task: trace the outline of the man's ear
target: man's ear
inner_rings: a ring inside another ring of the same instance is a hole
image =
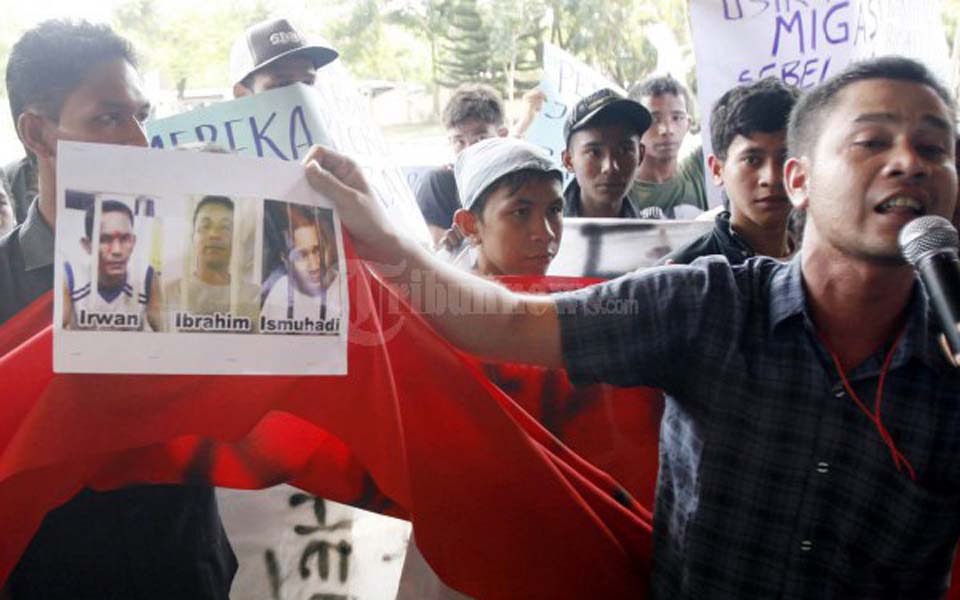
[[[478,220],[475,214],[468,210],[460,208],[454,213],[453,220],[453,224],[460,229],[464,237],[474,244],[480,243]]]
[[[39,158],[53,159],[56,155],[56,137],[50,130],[50,121],[31,109],[27,109],[17,117],[17,132],[24,146],[32,152]]]
[[[638,167],[643,162],[645,155],[646,149],[645,145],[641,142],[638,147]]]
[[[239,98],[247,96],[253,95],[253,91],[248,88],[241,83],[236,83],[233,87],[233,92],[234,98]]]
[[[509,129],[505,126],[501,126],[497,128],[497,136],[500,137],[508,137],[509,133]]]
[[[786,160],[784,164],[784,185],[787,193],[795,209],[802,210],[806,210],[809,204],[809,199],[807,187],[807,181],[810,168],[810,161],[808,157],[804,156],[800,157],[791,157]]]
[[[714,184],[719,187],[723,187],[722,171],[723,167],[723,161],[717,157],[713,152],[707,157],[707,165]]]
[[[567,149],[563,149],[561,157],[563,166],[567,169],[568,172],[573,172],[572,158],[569,151]]]
[[[92,254],[92,244],[91,239],[85,236],[79,241],[82,247],[88,254]]]

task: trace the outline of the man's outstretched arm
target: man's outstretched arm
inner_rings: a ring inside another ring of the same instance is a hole
[[[409,237],[399,233],[384,209],[374,197],[360,170],[352,160],[327,148],[318,146],[313,148],[304,160],[309,183],[334,203],[360,257],[372,264],[384,278],[401,291],[418,285],[427,294],[433,293],[427,286],[441,286],[444,298],[457,300],[450,303],[465,309],[453,311],[443,305],[422,314],[446,339],[463,350],[489,360],[535,364],[550,367],[562,367],[560,334],[556,306],[550,297],[514,293],[494,283],[460,270],[439,260]]]

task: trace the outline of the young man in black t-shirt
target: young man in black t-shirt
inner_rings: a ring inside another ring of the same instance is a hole
[[[504,106],[499,94],[489,86],[481,84],[464,84],[457,88],[443,112],[443,122],[453,151],[457,155],[466,148],[484,139],[507,136],[509,130],[505,127]],[[416,198],[434,242],[438,243],[444,235],[452,226],[454,213],[461,208],[452,165],[447,165],[430,171],[424,176],[416,192]]]

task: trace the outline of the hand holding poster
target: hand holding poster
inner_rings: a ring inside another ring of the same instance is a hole
[[[160,152],[134,148],[69,143],[61,145],[58,156],[59,191],[57,218],[56,308],[56,370],[68,372],[250,374],[342,374],[346,372],[346,323],[348,319],[341,229],[330,205],[308,186],[301,165],[206,153]]]
[[[314,87],[296,84],[147,123],[151,147],[168,148],[198,142],[211,143],[238,154],[294,161],[302,159],[314,143],[328,145],[349,156],[360,166],[378,199],[402,224],[402,230],[420,241],[430,240],[425,223],[403,174],[391,160],[389,150],[380,132],[365,109],[366,101],[357,91],[345,68],[337,61],[319,70]]]

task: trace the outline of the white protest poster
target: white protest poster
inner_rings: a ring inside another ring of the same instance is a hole
[[[381,203],[407,233],[427,244],[430,236],[405,176],[391,159],[389,149],[367,110],[367,101],[358,92],[345,67],[337,60],[319,70],[314,87],[296,84],[147,123],[152,146],[167,148],[193,142],[210,142],[242,155],[299,161],[313,144],[327,144],[357,161]],[[289,499],[299,497],[297,489],[282,485],[262,491],[217,490],[225,527],[238,558],[239,568],[231,595],[234,600],[344,598],[363,600],[388,600],[395,595],[410,527],[408,523],[321,499],[315,499],[349,524],[337,530],[338,546],[329,548],[331,565],[344,560],[349,566],[345,581],[339,566],[320,569],[328,557],[315,546],[325,542],[298,536],[288,521],[306,508],[290,506]],[[344,546],[349,543],[351,552],[346,558],[338,553]],[[319,530],[313,537],[324,536]]]
[[[217,490],[221,516],[240,566],[231,589],[231,600],[310,600],[318,598],[369,600],[392,600],[396,595],[410,529],[408,522],[356,509],[307,494],[290,486],[283,485],[260,491]]]
[[[594,69],[560,48],[545,42],[543,52],[543,76],[539,87],[546,96],[543,108],[527,130],[525,139],[544,148],[558,164],[561,159],[561,154],[565,147],[563,128],[568,112],[580,99],[601,88],[611,88],[625,95],[624,90]]]
[[[148,122],[147,131],[153,148],[170,148],[185,144],[210,143],[239,154],[293,161],[301,160],[313,144],[327,145],[351,157],[362,169],[376,196],[407,234],[423,242],[430,240],[425,222],[403,173],[391,158],[389,148],[367,109],[367,101],[357,91],[352,79],[338,60],[320,70],[314,87],[297,84]]]
[[[299,164],[211,153],[177,152],[92,144],[61,143],[58,152],[58,198],[55,277],[54,364],[55,372],[185,374],[345,374],[349,313],[341,227],[330,204],[310,187]]]
[[[712,229],[714,225],[713,220],[649,220],[629,219],[565,218],[562,244],[558,253],[549,268],[548,275],[580,277],[594,277],[611,279],[635,270],[654,266],[661,258],[700,237]]]
[[[827,0],[690,0],[690,14],[697,68],[698,93],[703,125],[704,157],[710,154],[710,110],[718,98],[732,86],[768,77],[775,77],[787,84],[807,90],[843,69],[853,60],[875,56],[897,54],[915,58],[928,65],[947,83],[949,72],[949,56],[942,24],[940,0],[851,0],[847,1]],[[708,179],[708,191],[713,205],[719,201],[718,189]]]

